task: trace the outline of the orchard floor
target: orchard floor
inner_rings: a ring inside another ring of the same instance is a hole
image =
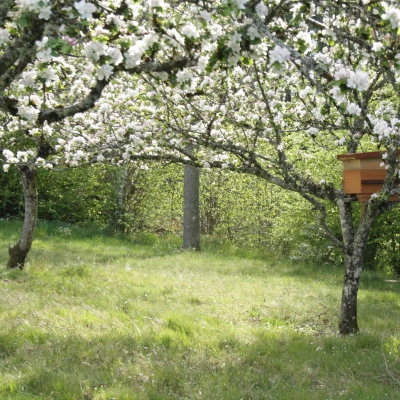
[[[226,247],[210,246],[200,253],[180,250],[179,238],[169,237],[159,240],[151,235],[134,240],[109,237],[73,227],[43,223],[38,226],[33,247],[24,271],[5,269],[8,244],[17,238],[18,223],[0,222],[0,399],[191,399],[223,400],[256,399],[398,399],[400,388],[400,283],[374,273],[363,272],[359,300],[359,334],[347,338],[336,335],[343,272],[339,266],[299,264],[266,257],[239,254]]]

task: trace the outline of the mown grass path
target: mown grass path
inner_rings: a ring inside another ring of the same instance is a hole
[[[0,399],[192,399],[396,399],[400,398],[400,284],[371,273],[364,273],[359,296],[359,320],[361,334],[350,337],[337,337],[336,330],[342,275],[341,267],[296,264],[259,257],[239,256],[226,249],[213,248],[202,253],[182,252],[175,238],[143,244],[103,236],[75,228],[48,224],[40,224],[27,267],[23,272],[5,270],[6,249],[16,231],[16,224],[0,222]]]

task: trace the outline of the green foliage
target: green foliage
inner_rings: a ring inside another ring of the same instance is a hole
[[[285,255],[297,259],[322,259],[326,261],[336,261],[339,254],[320,230],[316,214],[311,212],[309,204],[296,194],[286,192],[257,178],[246,175],[240,175],[223,171],[202,171],[201,182],[201,222],[203,234],[218,238],[221,242],[229,241],[241,247],[261,248],[268,252],[277,256]],[[335,231],[339,231],[339,227],[331,217],[330,223]]]
[[[93,166],[87,166],[60,172],[55,172],[43,170],[39,170],[38,177],[38,185],[39,207],[38,214],[40,219],[49,220],[56,220],[81,226],[90,225],[102,228],[112,224],[113,218],[116,208],[116,197],[115,193],[116,173],[115,168],[98,164]]]
[[[365,264],[367,269],[377,270],[391,274],[400,275],[400,227],[397,222],[400,217],[400,211],[399,207],[396,207],[389,212],[384,214],[377,218],[371,231],[370,237],[368,242],[367,253],[365,257]]]
[[[22,188],[20,183],[19,174],[16,168],[10,168],[8,172],[4,172],[2,168],[0,168],[0,187],[2,188],[0,192],[0,218],[6,219],[10,217],[19,218],[23,217],[24,203]]]
[[[160,234],[164,234],[172,232],[176,233],[182,231],[183,183],[183,167],[174,165],[163,166],[158,164],[148,164],[144,170],[134,166],[128,167],[125,171],[125,175],[124,180],[125,184],[124,191],[125,195],[122,208],[119,222],[124,232],[130,234],[135,234],[141,231],[145,231]]]
[[[156,245],[160,236],[171,234],[172,247],[178,249],[181,245],[177,236],[182,235],[183,203],[183,167],[178,165],[149,164],[145,167],[134,165],[120,168],[102,165],[77,168],[62,172],[40,170],[38,178],[39,206],[39,216],[40,220],[61,221],[67,223],[61,233],[67,236],[72,224],[80,226],[91,227],[106,229],[111,233],[121,232],[131,236],[136,243]],[[219,251],[234,254],[249,254],[253,251],[276,257],[288,257],[294,260],[304,260],[341,263],[341,251],[333,245],[320,228],[317,213],[297,194],[284,191],[255,177],[237,174],[222,170],[201,170],[201,225],[203,246],[215,247],[218,241]],[[389,274],[400,274],[400,229],[395,222],[398,218],[398,207],[378,219],[372,230],[365,259],[366,268],[384,271]],[[0,218],[21,218],[23,214],[23,199],[17,171],[11,168],[7,174],[0,170],[0,181],[4,190],[0,193]],[[341,167],[331,155],[298,161],[314,175],[334,182],[341,179]],[[327,221],[334,234],[340,239],[340,229],[334,206],[327,203]],[[359,213],[355,212],[355,225],[359,219]],[[354,208],[360,208],[360,204],[353,204]],[[40,237],[40,228],[35,234]]]

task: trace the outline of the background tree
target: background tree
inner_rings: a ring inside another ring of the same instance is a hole
[[[184,165],[183,208],[183,249],[191,249],[200,250],[201,244],[200,206],[200,169],[194,166],[188,165]],[[192,154],[194,149],[188,148],[189,152]]]

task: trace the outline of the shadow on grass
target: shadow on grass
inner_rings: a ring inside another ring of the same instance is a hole
[[[161,333],[148,333],[126,336],[107,334],[97,337],[87,338],[67,332],[49,335],[31,333],[27,339],[17,331],[0,333],[0,394],[2,398],[13,399],[21,398],[60,399],[224,399],[228,400],[251,399],[303,399],[350,398],[375,399],[386,393],[386,398],[394,399],[398,392],[393,382],[388,378],[381,360],[381,338],[370,335],[360,335],[350,338],[342,338],[331,336],[314,338],[299,334],[288,335],[282,331],[260,330],[253,343],[243,343],[233,336],[219,337],[202,346],[193,334],[181,332],[174,327],[170,327]],[[390,367],[397,367],[391,373],[400,374],[400,364],[389,357]]]

